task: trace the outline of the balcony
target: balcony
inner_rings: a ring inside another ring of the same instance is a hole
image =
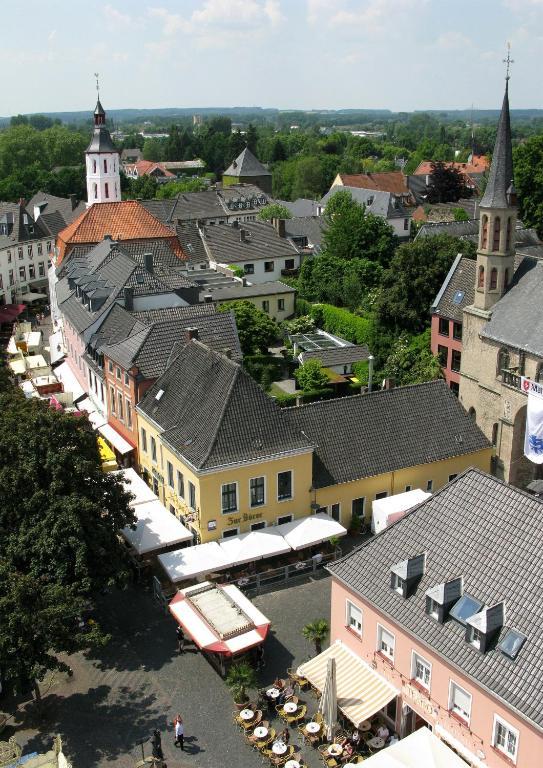
[[[506,385],[514,388],[521,391],[521,376],[517,368],[512,368],[506,369],[504,368],[499,371],[503,382]]]

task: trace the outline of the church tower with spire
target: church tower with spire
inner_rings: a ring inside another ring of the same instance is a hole
[[[94,112],[94,129],[90,143],[86,150],[87,205],[88,207],[95,203],[110,202],[117,202],[121,200],[120,174],[119,163],[119,153],[112,141],[110,133],[106,125],[106,114],[101,104],[99,94]]]
[[[513,274],[515,250],[515,234],[517,214],[516,196],[513,179],[513,168],[508,90],[509,75],[507,74],[505,91],[487,186],[480,204],[480,218],[474,307],[484,313],[489,313],[494,305],[505,293]]]

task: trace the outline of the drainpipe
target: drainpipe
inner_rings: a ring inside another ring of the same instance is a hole
[[[368,359],[369,364],[368,373],[368,393],[371,393],[372,389],[373,369],[374,360],[374,356],[370,355]]]

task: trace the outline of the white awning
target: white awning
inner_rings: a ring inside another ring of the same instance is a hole
[[[51,363],[53,364],[65,357],[66,351],[65,349],[62,331],[59,330],[49,336],[49,351]]]
[[[175,583],[202,575],[225,569],[231,566],[231,562],[226,557],[217,542],[209,542],[172,552],[159,555],[158,560],[171,581]]]
[[[98,431],[106,440],[114,448],[122,455],[126,454],[134,450],[134,447],[127,441],[109,424],[106,423],[98,427]]]
[[[130,468],[112,473],[118,476],[122,483],[125,490],[131,492],[135,497],[130,504],[131,507],[144,503],[157,500],[157,497],[152,490],[138,474],[134,469]]]
[[[139,504],[133,508],[137,518],[136,530],[127,527],[122,530],[123,536],[139,555],[155,552],[170,546],[191,540],[193,534],[172,514],[157,499]]]
[[[80,399],[77,405],[77,409],[86,413],[90,422],[91,422],[93,429],[96,430],[106,423],[106,419],[99,411],[90,398],[86,397],[87,398]]]
[[[296,673],[309,680],[318,690],[322,691],[326,677],[328,659],[333,657],[336,661],[336,670],[338,706],[348,719],[357,727],[365,720],[369,719],[399,694],[398,690],[340,641],[336,641],[333,645],[317,656],[299,667]]]
[[[411,734],[372,756],[364,760],[368,768],[418,768],[422,766],[426,768],[466,768],[466,762],[459,757],[443,742],[426,727],[422,727]]]
[[[230,563],[241,564],[290,552],[291,548],[279,531],[277,527],[272,527],[254,531],[221,541],[219,545]]]
[[[275,530],[281,534],[292,549],[297,550],[324,542],[333,537],[346,535],[347,531],[341,524],[325,513],[317,513],[317,514],[277,526]]]
[[[41,293],[29,291],[29,292],[20,295],[20,300],[24,303],[31,303],[34,301],[41,299],[47,299],[47,295]]]
[[[69,365],[67,361],[65,361],[55,368],[55,375],[62,383],[64,387],[64,391],[72,393],[73,399],[74,401],[82,397],[85,393],[85,392]]]
[[[374,500],[372,504],[372,532],[378,533],[397,520],[404,516],[407,511],[427,499],[432,494],[419,489],[413,489],[413,490],[397,494],[380,499]]]

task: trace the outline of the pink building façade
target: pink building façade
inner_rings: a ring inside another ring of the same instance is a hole
[[[328,568],[332,575],[331,642],[341,642],[398,689],[398,695],[380,713],[401,737],[426,724],[471,766],[497,768],[514,765],[530,768],[543,764],[543,592],[540,578],[543,567],[543,502],[475,469],[465,472],[395,524]]]

